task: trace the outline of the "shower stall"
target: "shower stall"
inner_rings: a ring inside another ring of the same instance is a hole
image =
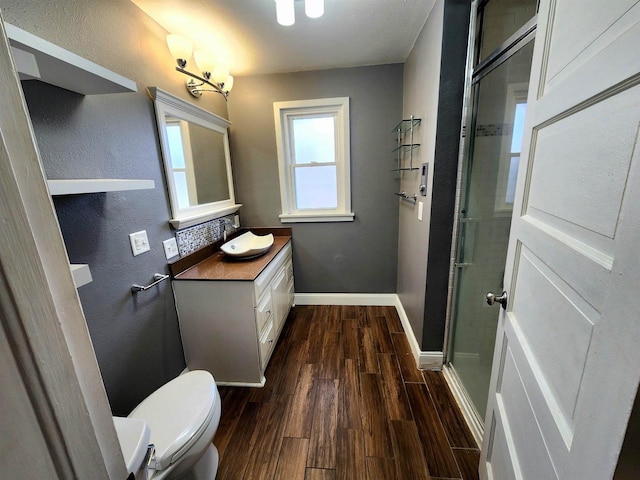
[[[486,303],[486,292],[501,294],[514,198],[527,105],[528,86],[536,25],[537,0],[488,0],[475,3],[473,41],[470,50],[470,78],[467,105],[468,111],[461,158],[460,199],[458,203],[453,282],[445,370],[466,405],[465,413],[477,427],[476,437],[482,434],[482,423],[485,415],[499,309]]]

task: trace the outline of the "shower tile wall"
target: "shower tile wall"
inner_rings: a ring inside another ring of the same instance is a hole
[[[502,44],[522,26],[536,14],[538,0],[521,0],[517,1],[509,0],[492,0],[484,9],[485,14],[482,24],[482,33],[481,58],[486,58],[488,55]]]
[[[223,238],[224,226],[226,224],[227,233],[231,233],[237,229],[233,226],[234,220],[234,215],[228,215],[223,217],[215,219],[190,227],[177,231],[175,235],[177,242],[180,257],[183,257],[195,251],[214,243]]]

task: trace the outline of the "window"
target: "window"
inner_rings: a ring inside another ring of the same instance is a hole
[[[187,208],[191,205],[197,205],[197,200],[190,198],[195,194],[189,192],[195,192],[195,179],[193,175],[192,158],[190,154],[190,148],[185,148],[185,144],[189,145],[189,135],[187,123],[176,119],[167,118],[166,131],[171,163],[176,190],[179,208]],[[188,188],[190,184],[193,188]]]
[[[353,221],[354,215],[351,211],[350,186],[350,147],[349,124],[349,97],[336,98],[274,103],[274,111],[280,180],[282,211],[280,218],[283,223],[300,222],[318,222]]]
[[[505,203],[508,204],[513,205],[515,197],[515,191],[521,151],[524,131],[524,123],[527,103],[517,103],[515,107],[513,131],[510,152],[510,163],[507,183],[505,195]]]
[[[505,214],[510,215],[513,209],[514,199],[523,138],[527,104],[527,85],[519,83],[507,85],[507,93],[504,124],[505,130],[503,134],[500,149],[500,158],[498,170],[494,211],[499,214]]]

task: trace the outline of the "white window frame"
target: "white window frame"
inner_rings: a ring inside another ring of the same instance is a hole
[[[351,209],[350,174],[350,162],[349,97],[332,98],[281,102],[274,102],[274,114],[280,185],[282,212],[280,216],[281,223],[310,222],[332,222],[353,221],[355,216]],[[333,209],[297,209],[295,198],[294,157],[293,140],[291,133],[292,121],[297,118],[310,117],[332,116],[335,121],[335,161],[337,176],[337,207]]]

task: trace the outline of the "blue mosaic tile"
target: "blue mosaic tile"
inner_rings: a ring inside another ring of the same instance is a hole
[[[236,230],[233,226],[234,215],[227,215],[227,216],[215,219],[190,227],[177,231],[175,235],[177,242],[179,254],[183,257],[191,253],[214,243],[223,237],[223,224],[226,224],[227,234]]]

